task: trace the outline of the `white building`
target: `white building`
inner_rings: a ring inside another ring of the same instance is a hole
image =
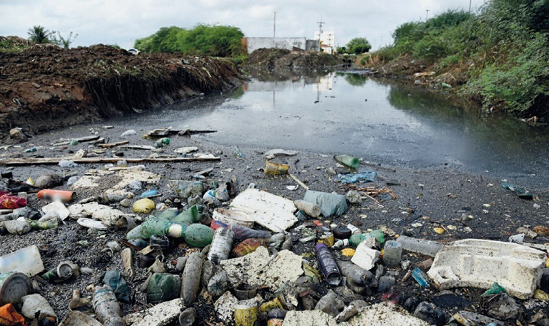
[[[333,31],[316,31],[314,37],[315,40],[320,40],[320,46],[323,51],[330,54],[333,54],[335,50],[335,32]]]

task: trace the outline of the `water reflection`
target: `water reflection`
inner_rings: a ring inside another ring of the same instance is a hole
[[[161,114],[141,116],[143,123],[150,127],[171,125],[176,129],[187,125],[197,129],[215,129],[218,133],[202,136],[212,141],[230,145],[252,146],[314,151],[332,154],[347,153],[375,161],[419,167],[448,163],[475,171],[488,170],[498,176],[531,178],[529,174],[536,174],[536,182],[547,183],[549,177],[546,172],[549,165],[549,132],[542,128],[533,127],[514,119],[483,115],[479,109],[447,94],[434,94],[412,85],[399,85],[392,81],[382,81],[362,75],[324,71],[318,72],[304,71],[297,75],[288,71],[269,72],[260,71],[251,73],[250,81],[231,95],[215,96],[183,102],[168,108]],[[131,119],[131,125],[135,126],[137,120]]]

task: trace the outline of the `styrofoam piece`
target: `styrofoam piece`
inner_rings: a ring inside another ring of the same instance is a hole
[[[238,211],[222,208],[216,208],[213,213],[213,219],[227,224],[236,224],[247,227],[252,228],[255,222],[246,214]]]
[[[56,212],[58,215],[60,219],[64,221],[70,214],[69,210],[66,207],[61,201],[55,201],[47,205],[43,206],[41,210],[46,214],[50,212]]]
[[[297,208],[291,200],[256,189],[246,189],[233,200],[230,206],[233,209],[244,213],[248,215],[249,219],[276,233],[284,231],[298,221],[294,214]]]
[[[360,326],[364,325],[373,326],[400,326],[404,325],[411,326],[428,326],[428,323],[418,318],[411,316],[409,313],[395,305],[384,303],[378,303],[359,310],[359,314],[352,318],[347,322],[337,323],[334,318],[322,311],[318,310],[309,310],[301,311],[293,310],[288,312],[284,320],[284,325],[301,326]]]
[[[379,250],[371,249],[365,241],[362,241],[357,247],[356,251],[351,260],[355,264],[360,267],[366,270],[372,269],[379,258],[380,254]]]
[[[4,255],[0,257],[0,273],[16,272],[20,272],[25,274],[30,277],[31,277],[44,271],[44,268],[40,253],[36,245],[33,245],[28,247],[18,250],[9,254]]]
[[[431,268],[427,273],[437,288],[444,289],[459,287],[475,287],[489,289],[495,281],[502,286],[512,295],[521,299],[526,299],[532,296],[540,281],[541,271],[545,264],[545,254],[541,251],[518,244],[513,243],[476,239],[458,240],[442,248],[437,254]]]
[[[77,221],[78,224],[84,227],[89,228],[93,228],[101,230],[108,230],[108,227],[107,227],[100,221],[95,220],[87,218],[79,218]]]
[[[91,203],[79,204],[70,205],[68,209],[72,218],[76,218],[87,217],[91,216],[94,220],[98,220],[102,222],[105,226],[110,227],[117,227],[122,226],[126,224],[126,215],[129,215],[121,211],[105,205],[102,205],[96,202]]]
[[[234,286],[236,286],[244,281],[247,285],[260,287],[269,286],[273,291],[277,289],[285,283],[290,283],[294,282],[303,274],[302,263],[302,257],[288,250],[283,250],[272,256],[269,255],[267,248],[260,246],[257,250],[243,257],[224,260],[220,262],[220,266],[227,272],[229,282]]]
[[[146,310],[130,314],[123,317],[124,322],[129,326],[165,326],[177,319],[180,313],[184,308],[184,304],[183,299],[179,298],[169,301],[160,303]]]

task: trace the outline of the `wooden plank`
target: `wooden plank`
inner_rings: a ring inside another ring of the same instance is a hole
[[[103,148],[111,148],[122,145],[129,144],[129,140],[124,141],[111,143],[99,144],[96,146]]]
[[[176,158],[97,158],[84,158],[72,159],[72,161],[78,164],[101,163],[115,163],[124,160],[129,163],[146,163],[144,162],[153,163],[176,162],[190,162],[213,161],[221,161],[220,157],[192,158],[174,157]],[[10,166],[33,165],[38,165],[57,164],[62,160],[66,160],[66,158],[13,158],[11,159],[6,159],[0,160],[0,165]]]
[[[125,149],[143,150],[154,150],[155,148],[154,146],[146,145],[126,145],[119,147]]]

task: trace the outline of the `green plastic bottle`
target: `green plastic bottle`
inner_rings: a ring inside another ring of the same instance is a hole
[[[177,215],[170,219],[171,221],[175,222],[189,225],[193,223],[196,223],[201,221],[204,215],[200,214],[200,213],[197,205],[193,205],[187,210]]]
[[[337,155],[333,158],[338,162],[352,168],[356,168],[359,164],[359,159],[355,157],[347,155]]]
[[[128,240],[140,238],[143,239],[149,239],[153,235],[167,235],[171,237],[179,238],[184,237],[187,226],[183,224],[175,222],[170,221],[166,219],[162,219],[154,216],[149,216],[147,220],[137,227],[131,230],[126,236]]]
[[[359,244],[367,238],[367,236],[363,234],[359,233],[356,233],[352,235],[351,236],[349,239],[349,244],[354,247],[356,248]]]
[[[383,244],[385,242],[384,233],[380,230],[374,230],[369,233],[370,236],[377,239],[380,244]]]
[[[200,247],[204,247],[211,243],[213,239],[214,234],[214,230],[209,227],[198,223],[189,225],[186,229],[185,234],[185,242],[191,246]]]

